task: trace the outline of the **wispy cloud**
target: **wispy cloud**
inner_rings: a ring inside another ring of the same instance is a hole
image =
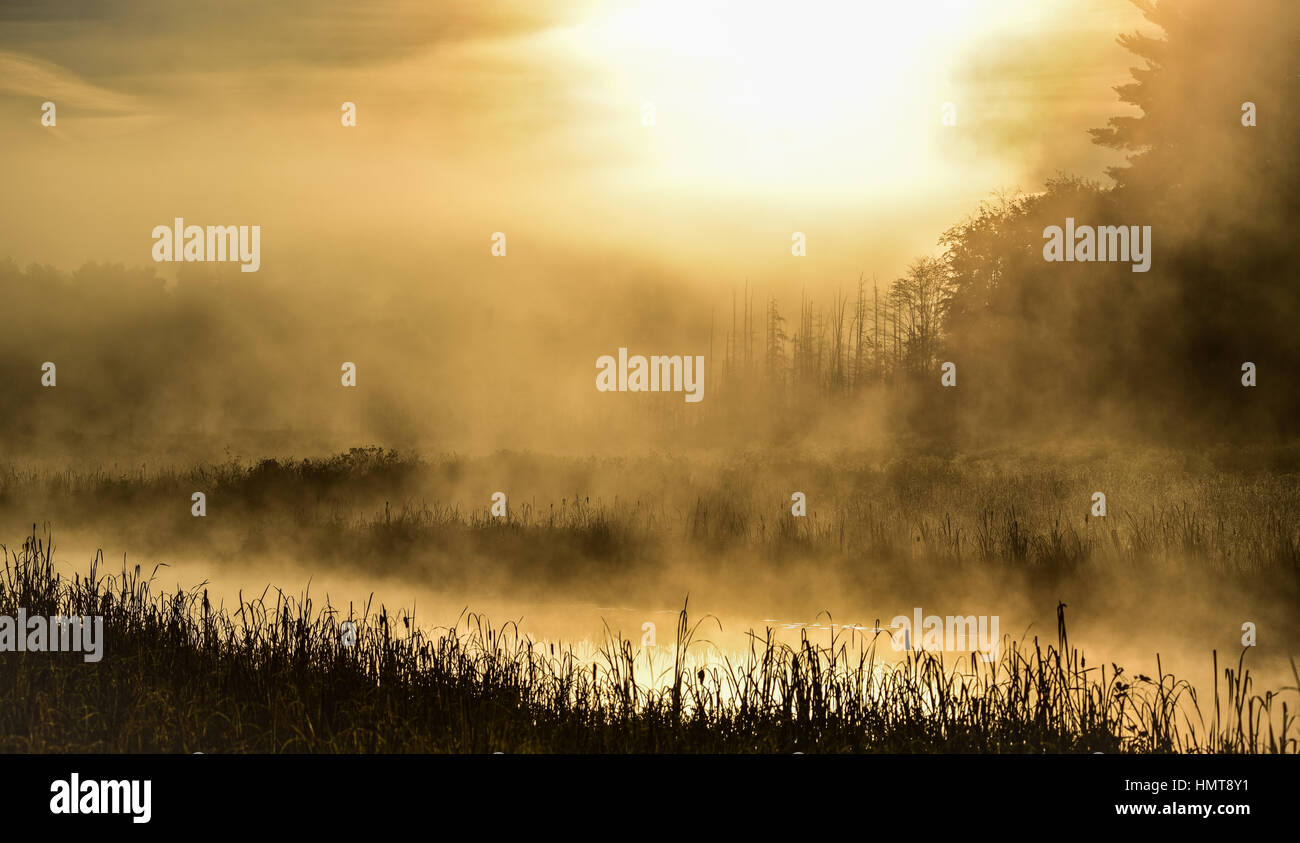
[[[285,0],[271,4],[258,0],[199,0],[182,4],[167,0],[125,0],[113,3],[87,3],[80,0],[49,0],[40,3],[8,2],[0,5],[0,49],[18,50],[62,64],[93,80],[117,78],[147,87],[150,81],[179,71],[196,72],[244,71],[283,66],[344,67],[384,63],[440,45],[483,39],[505,38],[545,29],[577,13],[585,0],[541,4],[516,0],[374,0],[362,4],[348,0]]]
[[[136,97],[118,92],[87,81],[60,65],[14,52],[0,50],[0,93],[37,98],[56,102],[61,107],[70,106],[81,111],[112,116],[139,113],[144,110],[141,103]]]

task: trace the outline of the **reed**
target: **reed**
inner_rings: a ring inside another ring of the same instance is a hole
[[[829,644],[778,642],[771,629],[750,633],[747,652],[700,660],[699,620],[692,624],[683,605],[669,673],[638,682],[639,664],[653,660],[612,630],[589,659],[572,647],[535,642],[511,624],[496,626],[469,612],[447,629],[425,630],[411,614],[368,606],[337,608],[269,589],[230,608],[210,604],[205,586],[157,592],[139,567],[105,574],[102,557],[69,581],[55,570],[51,537],[33,532],[16,552],[4,547],[0,581],[0,614],[103,615],[107,641],[104,660],[85,664],[76,654],[0,654],[0,752],[394,753],[399,752],[981,752],[1045,753],[1124,752],[1297,753],[1293,698],[1300,686],[1256,692],[1243,653],[1234,666],[1216,667],[1212,720],[1205,717],[1193,687],[1163,672],[1136,677],[1113,665],[1092,665],[1068,642],[1064,606],[1059,606],[1056,642],[1006,640],[996,662],[917,651],[895,662],[883,658],[880,630],[833,634]],[[355,645],[345,646],[341,623],[356,624]]]

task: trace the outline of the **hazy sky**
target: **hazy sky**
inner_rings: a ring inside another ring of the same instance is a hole
[[[72,269],[88,260],[150,264],[151,228],[181,215],[194,224],[261,224],[263,273],[290,283],[327,269],[405,267],[488,256],[491,232],[506,231],[515,273],[533,261],[563,266],[567,258],[626,253],[707,284],[852,283],[861,271],[892,279],[914,255],[934,252],[937,236],[1000,187],[1033,190],[1059,169],[1096,177],[1118,157],[1091,145],[1085,131],[1126,110],[1111,91],[1134,61],[1114,40],[1144,23],[1127,0],[897,0],[890,2],[647,0],[542,2],[385,0],[370,2],[220,2],[36,0],[0,6],[0,168],[6,195],[0,215],[0,255]],[[793,231],[808,234],[808,259],[789,257]],[[357,103],[358,127],[339,126],[343,101]],[[58,126],[40,126],[41,102],[57,104]],[[957,126],[940,124],[945,101],[956,106]],[[655,126],[642,125],[644,104],[654,103]]]

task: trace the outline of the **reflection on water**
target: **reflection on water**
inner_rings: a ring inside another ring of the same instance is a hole
[[[684,704],[725,705],[757,694],[756,682],[795,684],[761,691],[777,695],[797,693],[794,665],[845,699],[886,704],[891,695],[903,695],[918,714],[927,716],[956,696],[1005,695],[1018,666],[1052,656],[1062,633],[1054,604],[1030,606],[1022,595],[926,601],[923,608],[894,599],[856,600],[841,594],[843,606],[802,614],[732,601],[686,598],[683,605],[565,601],[541,589],[534,597],[452,593],[433,584],[413,584],[404,576],[386,576],[369,561],[360,559],[355,573],[334,568],[314,573],[301,562],[234,564],[185,559],[156,568],[138,560],[146,574],[154,572],[154,591],[206,588],[214,606],[228,608],[278,589],[295,600],[311,599],[314,607],[333,606],[344,616],[372,617],[382,609],[411,621],[409,628],[435,638],[450,631],[464,639],[491,629],[497,642],[613,682],[633,681],[640,699],[680,688]],[[1173,728],[1202,744],[1213,723],[1216,682],[1212,652],[1217,650],[1219,694],[1226,693],[1224,668],[1236,668],[1243,648],[1234,645],[1238,629],[1214,629],[1192,616],[1182,625],[1170,621],[1171,614],[1147,618],[1121,603],[1092,600],[1082,591],[1066,595],[1067,669],[1077,682],[1062,685],[1084,702],[1120,691],[1136,706],[1163,706],[1168,696],[1178,696]],[[1287,643],[1265,637],[1245,655],[1254,682],[1249,694],[1296,686]],[[84,570],[94,550],[63,545],[56,557],[64,575]],[[955,605],[1011,606],[999,614],[961,615]],[[1261,725],[1281,731],[1281,705],[1276,704]],[[1297,705],[1296,691],[1286,691],[1289,711]],[[1219,594],[1221,615],[1232,596]]]

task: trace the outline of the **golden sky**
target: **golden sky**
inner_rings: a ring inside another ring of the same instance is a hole
[[[653,0],[428,3],[421,0],[191,3],[139,0],[109,4],[56,0],[0,8],[0,165],[6,196],[0,216],[0,255],[72,269],[88,260],[150,264],[151,228],[180,215],[197,224],[261,224],[264,273],[286,282],[326,268],[408,267],[488,252],[492,231],[508,233],[512,258],[563,265],[566,256],[627,255],[703,283],[853,283],[860,272],[892,278],[915,255],[935,252],[937,236],[996,189],[1035,189],[1058,169],[1098,178],[1117,155],[1090,145],[1086,130],[1123,111],[1112,90],[1133,62],[1114,37],[1144,24],[1128,0],[931,0],[908,2]],[[790,235],[807,233],[808,259],[790,260]],[[40,126],[40,104],[48,98],[58,106],[58,126]],[[339,126],[343,101],[357,103],[358,126]],[[957,126],[942,126],[941,107],[956,106]],[[655,126],[642,125],[645,103],[654,105]]]

